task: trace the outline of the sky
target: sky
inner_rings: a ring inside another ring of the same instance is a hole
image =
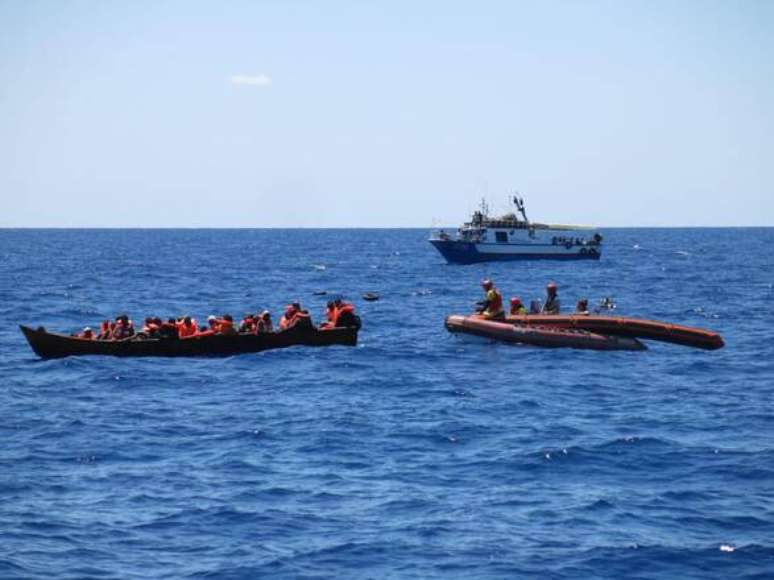
[[[0,227],[425,227],[461,224],[484,196],[495,211],[505,211],[512,190],[524,196],[529,216],[537,221],[615,226],[774,226],[774,2],[768,0],[475,2],[151,1],[0,0]]]

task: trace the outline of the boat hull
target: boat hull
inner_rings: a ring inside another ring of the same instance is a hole
[[[215,335],[177,339],[157,339],[112,341],[90,340],[54,333],[50,333],[42,329],[34,329],[21,325],[21,330],[35,353],[40,357],[46,359],[74,356],[101,355],[124,357],[190,357],[229,356],[300,345],[307,346],[325,346],[338,345],[353,346],[357,344],[358,328],[335,328],[326,330],[310,329],[293,329],[283,332],[259,334],[242,334],[231,336]]]
[[[637,338],[664,342],[708,350],[714,350],[724,347],[724,341],[722,336],[714,331],[651,320],[608,316],[588,315],[527,315],[507,316],[508,323],[520,326],[549,326],[557,328],[577,329],[614,336]]]
[[[505,342],[523,344],[547,348],[568,348],[610,351],[614,350],[637,351],[646,349],[645,345],[634,338],[601,335],[586,331],[566,328],[544,327],[535,325],[521,326],[504,321],[500,322],[483,319],[479,316],[463,316],[453,315],[446,318],[445,324],[448,331],[454,333],[459,333],[482,337]]]
[[[449,263],[466,264],[495,261],[546,260],[599,260],[601,253],[597,246],[581,246],[575,245],[569,246],[552,244],[532,243],[507,244],[472,242],[456,240],[431,239],[430,242]]]

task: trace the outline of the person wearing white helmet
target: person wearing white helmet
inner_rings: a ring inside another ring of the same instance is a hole
[[[482,304],[482,309],[481,314],[484,318],[491,319],[503,319],[505,316],[503,308],[503,301],[502,296],[498,290],[490,279],[486,279],[481,282],[481,285],[485,292],[485,299]]]
[[[555,282],[549,282],[546,287],[547,296],[545,301],[541,310],[541,314],[560,314],[560,303],[558,295],[558,288]]]

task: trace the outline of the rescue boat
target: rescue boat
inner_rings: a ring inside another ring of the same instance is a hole
[[[608,335],[659,341],[708,350],[715,350],[724,347],[724,341],[721,335],[714,331],[653,320],[599,315],[555,315],[525,314],[523,315],[510,315],[506,319],[509,323],[521,327],[530,327],[534,326],[581,330]]]
[[[101,340],[87,339],[49,332],[42,328],[35,329],[21,325],[21,330],[34,352],[43,359],[60,358],[70,356],[101,355],[124,357],[184,357],[229,356],[300,345],[307,346],[328,346],[335,345],[356,346],[359,327],[345,327],[320,330],[316,328],[293,328],[280,332],[253,334],[195,336],[181,339],[151,339]]]
[[[473,335],[506,342],[553,348],[563,347],[568,348],[611,351],[616,350],[637,351],[646,349],[645,345],[635,338],[603,335],[583,330],[534,325],[521,326],[505,321],[497,321],[487,320],[478,315],[470,316],[451,315],[446,318],[445,325],[449,332]]]

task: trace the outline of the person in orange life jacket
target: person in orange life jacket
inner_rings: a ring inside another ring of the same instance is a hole
[[[320,325],[320,329],[326,329],[335,327],[336,321],[336,316],[337,312],[336,305],[334,301],[328,301],[326,305],[326,310],[325,315],[327,320]]]
[[[527,313],[526,309],[519,297],[512,297],[510,300],[510,315],[522,315]]]
[[[115,327],[112,333],[112,338],[115,340],[123,340],[134,336],[135,332],[133,323],[125,313],[117,317]]]
[[[100,326],[100,330],[97,336],[97,340],[109,340],[112,335],[111,328],[109,320],[103,320]]]
[[[560,302],[558,296],[558,286],[553,282],[549,282],[546,287],[547,296],[541,311],[542,314],[560,314]]]
[[[291,327],[297,311],[297,302],[287,305],[286,309],[279,322],[279,327],[280,331],[284,331]],[[298,306],[300,309],[300,304]]]
[[[481,313],[484,318],[489,319],[500,319],[504,318],[503,303],[502,296],[498,290],[490,279],[485,279],[480,283],[486,294],[482,305],[483,309]]]
[[[354,312],[354,306],[350,303],[344,302],[342,299],[338,298],[334,301],[335,309],[335,317],[333,327],[352,327],[357,326],[357,323]]]
[[[179,338],[184,338],[195,335],[197,332],[197,326],[196,321],[189,316],[185,316],[182,320],[177,321],[177,329]]]
[[[234,335],[238,334],[236,329],[234,326],[233,317],[229,314],[224,314],[221,319],[218,320],[218,334],[225,335]]]
[[[255,334],[264,333],[269,333],[273,332],[273,325],[270,312],[266,310],[261,313],[255,317],[256,322],[255,327]]]
[[[310,328],[313,326],[311,318],[307,310],[302,309],[299,302],[295,302],[288,306],[285,313],[280,321],[280,330],[287,330],[294,327],[301,328]]]
[[[241,333],[253,333],[255,328],[255,318],[251,313],[247,313],[243,318],[240,324],[239,331]]]

